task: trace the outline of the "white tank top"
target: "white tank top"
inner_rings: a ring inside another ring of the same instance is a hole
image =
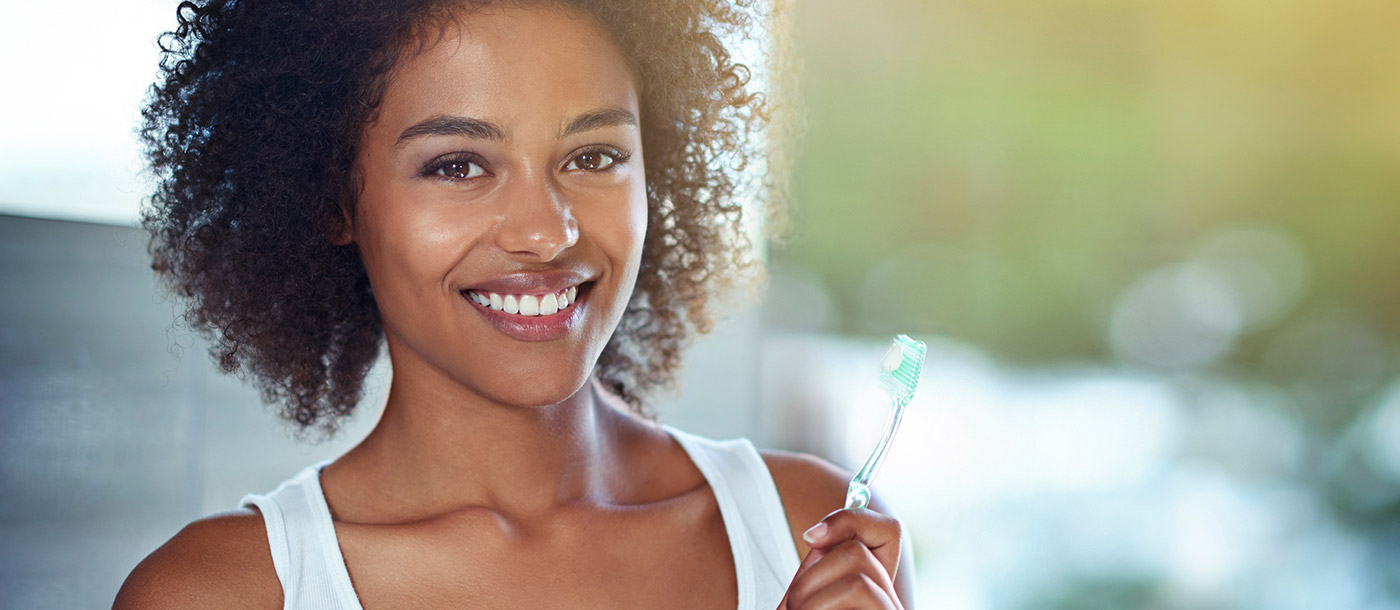
[[[776,487],[762,458],[747,439],[715,441],[662,426],[682,446],[713,489],[729,539],[737,576],[738,610],[770,610],[777,606],[800,563]],[[266,495],[248,495],[242,499],[241,506],[256,506],[264,517],[274,566],[284,592],[284,609],[362,610],[350,579],[318,477],[327,461],[310,466]]]

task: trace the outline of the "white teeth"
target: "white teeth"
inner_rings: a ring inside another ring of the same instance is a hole
[[[491,309],[524,316],[545,316],[554,314],[576,303],[578,291],[576,286],[556,293],[541,295],[505,295],[472,291],[468,291],[467,295],[472,301]]]

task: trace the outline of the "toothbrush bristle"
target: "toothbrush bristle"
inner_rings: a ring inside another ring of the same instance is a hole
[[[889,373],[882,372],[880,376],[881,380],[891,392],[897,395],[904,396],[906,400],[913,395],[916,388],[926,354],[926,344],[901,334],[896,337],[894,342],[902,348],[903,357],[897,368]]]

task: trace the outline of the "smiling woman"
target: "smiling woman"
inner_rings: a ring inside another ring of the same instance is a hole
[[[333,243],[356,246],[374,294],[394,367],[421,379],[444,378],[439,395],[458,395],[453,402],[486,398],[501,404],[532,406],[560,403],[582,388],[634,293],[647,225],[647,199],[636,79],[622,54],[587,17],[556,9],[507,9],[480,9],[443,26],[435,44],[400,61],[387,85],[375,117],[363,130],[356,164],[361,182],[354,218],[347,218]],[[557,296],[579,299],[560,312]],[[541,316],[542,304],[555,311]]]
[[[289,3],[242,1],[182,4],[178,29],[164,39],[166,79],[154,88],[143,133],[160,185],[145,216],[157,272],[188,302],[188,321],[211,338],[226,371],[247,373],[296,425],[329,433],[355,408],[367,369],[385,345],[394,375],[383,415],[367,439],[339,458],[307,468],[270,494],[246,496],[239,509],[194,522],[136,567],[117,599],[121,607],[676,607],[897,607],[909,601],[897,520],[870,510],[840,511],[846,475],[814,457],[757,451],[746,441],[716,442],[656,424],[643,409],[645,394],[673,378],[686,337],[709,329],[708,297],[741,271],[746,259],[735,192],[766,110],[714,32],[753,20],[751,9],[709,2],[563,3],[543,2]]]

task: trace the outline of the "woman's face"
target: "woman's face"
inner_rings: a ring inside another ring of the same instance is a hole
[[[622,54],[592,19],[555,6],[497,7],[471,12],[439,32],[429,27],[430,45],[419,54],[415,44],[392,72],[377,117],[364,130],[358,164],[363,183],[350,238],[358,245],[384,323],[397,383],[408,379],[447,400],[465,393],[508,405],[533,406],[558,403],[582,388],[631,297],[639,266],[647,216],[637,86]]]

